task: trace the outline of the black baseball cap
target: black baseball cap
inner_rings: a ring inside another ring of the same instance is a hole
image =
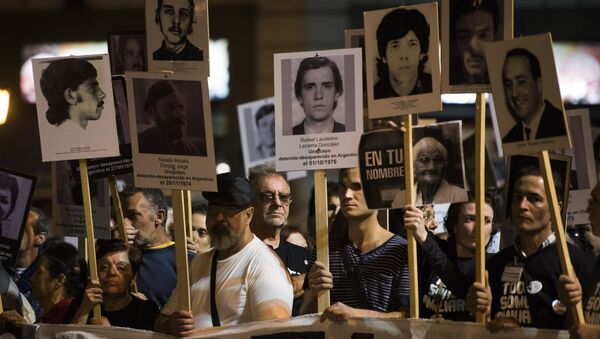
[[[246,207],[252,204],[255,200],[254,192],[247,178],[233,174],[229,172],[217,175],[217,186],[218,192],[203,192],[203,196],[210,204],[230,206],[241,207]]]

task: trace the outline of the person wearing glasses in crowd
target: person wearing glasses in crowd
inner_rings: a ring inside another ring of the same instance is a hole
[[[309,313],[316,312],[318,290],[331,290],[331,306],[324,311],[321,320],[329,319],[338,322],[342,322],[352,317],[365,317],[369,316],[386,317],[401,317],[408,307],[409,285],[407,243],[405,239],[382,228],[377,219],[377,211],[368,208],[363,190],[358,167],[339,170],[339,179],[341,211],[345,220],[338,216],[335,226],[329,240],[329,269],[323,263],[313,260],[317,257],[315,251],[311,256],[307,278],[308,288],[300,313]],[[337,228],[338,218],[344,221],[342,231]]]
[[[252,187],[246,178],[227,173],[217,174],[217,184],[218,192],[203,192],[204,197],[209,201],[207,212],[207,227],[213,248],[196,256],[191,262],[190,273],[190,296],[192,308],[190,312],[178,309],[178,290],[173,290],[170,299],[155,321],[155,330],[177,336],[191,336],[196,329],[206,329],[223,325],[230,325],[281,318],[290,318],[293,298],[293,291],[291,281],[284,268],[281,261],[273,251],[251,232],[250,226],[255,210],[253,206],[255,196]]]
[[[289,213],[289,207],[292,201],[289,185],[284,177],[276,171],[273,166],[264,164],[253,167],[250,171],[249,179],[257,199],[253,205],[255,214],[250,225],[252,232],[266,244],[273,248],[285,265],[292,279],[294,290],[294,303],[293,316],[297,315],[302,302],[303,286],[308,260],[308,252],[306,248],[295,245],[281,238],[281,230],[286,225]]]

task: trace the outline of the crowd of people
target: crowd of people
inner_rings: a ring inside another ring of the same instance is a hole
[[[0,283],[4,311],[0,316],[0,325],[5,329],[18,327],[20,323],[89,324],[136,328],[183,336],[210,331],[219,326],[282,318],[317,312],[318,291],[331,290],[331,306],[322,312],[321,321],[343,322],[353,317],[382,317],[399,318],[408,316],[410,287],[406,238],[381,226],[377,210],[368,209],[358,168],[340,169],[336,193],[328,199],[330,210],[329,264],[317,261],[311,238],[302,228],[287,223],[293,194],[285,177],[270,165],[259,165],[251,170],[249,178],[227,173],[217,175],[218,192],[203,192],[207,203],[192,208],[193,235],[188,238],[189,275],[191,311],[179,308],[173,232],[176,227],[167,227],[168,203],[161,190],[127,187],[121,193],[126,233],[96,242],[98,280],[90,280],[87,263],[76,247],[51,236],[52,220],[39,208],[30,208],[16,266],[0,270],[1,281],[10,281],[6,288]],[[514,244],[486,257],[487,284],[474,282],[476,247],[475,198],[469,194],[467,201],[451,204],[444,221],[446,237],[432,233],[436,227],[431,210],[411,205],[404,206],[402,228],[412,231],[418,244],[419,298],[422,317],[472,322],[476,311],[489,315],[490,330],[524,327],[571,329],[572,336],[588,338],[600,334],[600,260],[594,265],[594,251],[567,244],[576,276],[562,275],[542,174],[537,166],[525,166],[517,172],[512,193],[507,202],[510,213],[508,220],[518,233]],[[600,235],[600,188],[599,184],[593,191],[589,203],[590,225],[587,237],[591,240]],[[497,212],[492,199],[485,198],[483,240],[490,241]],[[582,300],[587,324],[575,326],[569,308]],[[559,197],[565,186],[555,175],[555,184]],[[93,313],[98,305],[102,313],[99,319]]]

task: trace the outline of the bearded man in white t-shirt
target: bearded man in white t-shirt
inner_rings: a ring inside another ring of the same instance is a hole
[[[256,200],[248,179],[228,173],[217,175],[218,192],[203,192],[204,197],[210,202],[207,209],[207,228],[211,239],[212,249],[196,256],[191,263],[190,274],[190,286],[191,312],[177,309],[178,293],[174,290],[169,300],[155,321],[155,330],[177,336],[187,336],[198,334],[197,330],[223,325],[230,325],[281,318],[289,318],[291,314],[293,295],[291,281],[282,263],[274,252],[252,233],[249,226],[254,212],[252,204]]]

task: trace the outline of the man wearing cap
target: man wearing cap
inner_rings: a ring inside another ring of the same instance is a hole
[[[224,173],[217,176],[218,192],[205,192],[204,196],[209,202],[207,210],[207,228],[214,248],[196,256],[191,263],[190,276],[190,295],[192,312],[177,309],[178,293],[175,289],[168,302],[155,321],[155,330],[177,336],[188,336],[193,334],[195,329],[205,329],[214,326],[229,325],[280,318],[289,318],[291,313],[293,294],[291,282],[281,262],[274,252],[250,231],[250,223],[254,213],[253,203],[255,199],[253,191],[247,179],[230,173]]]
[[[206,142],[201,138],[188,136],[187,114],[185,105],[186,101],[178,87],[173,82],[161,80],[156,82],[150,86],[144,105],[144,111],[150,118],[154,122],[154,126],[138,133],[138,148],[140,153],[163,154],[195,156],[206,156]]]

